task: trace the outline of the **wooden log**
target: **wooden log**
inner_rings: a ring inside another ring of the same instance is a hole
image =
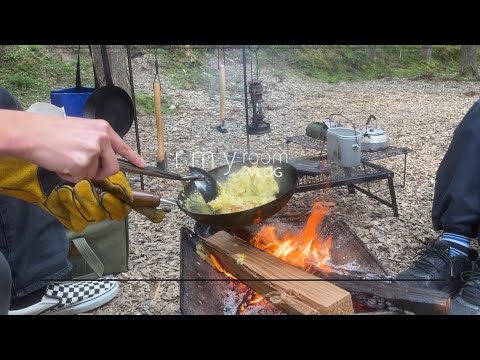
[[[214,255],[224,269],[271,302],[274,306],[288,314],[353,314],[353,306],[350,293],[316,276],[289,264],[263,251],[256,248],[224,231],[220,231],[207,239],[202,240],[203,244],[210,253]]]

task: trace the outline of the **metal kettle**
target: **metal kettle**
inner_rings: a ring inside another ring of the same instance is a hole
[[[362,151],[376,151],[383,150],[389,147],[390,143],[390,140],[384,130],[378,127],[378,123],[376,118],[374,115],[370,115],[366,123],[365,128],[361,129],[362,139],[361,145]],[[376,121],[376,127],[369,127],[370,122],[372,119]]]

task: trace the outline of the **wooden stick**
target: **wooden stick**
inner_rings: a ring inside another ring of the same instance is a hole
[[[353,314],[353,308],[351,296],[348,292],[301,269],[295,267],[267,253],[256,248],[224,231],[221,231],[202,241],[209,252],[215,256],[222,266],[234,276],[271,302],[274,306],[288,314]]]
[[[154,305],[158,296],[160,288],[161,282],[158,282],[155,290],[154,295],[152,299],[152,305]]]
[[[165,159],[164,138],[164,126],[161,111],[161,90],[159,81],[154,81],[154,101],[156,121],[157,137],[157,166],[165,170]]]
[[[225,96],[226,91],[225,74],[225,69],[224,65],[219,65],[219,69],[220,87],[220,125],[224,127],[225,115]]]

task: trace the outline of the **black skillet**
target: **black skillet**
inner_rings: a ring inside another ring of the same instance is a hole
[[[134,104],[129,94],[123,89],[114,85],[107,53],[106,45],[100,45],[106,85],[98,88],[90,95],[86,102],[84,109],[83,117],[93,119],[102,119],[106,120],[118,135],[123,138],[132,126],[134,118]]]

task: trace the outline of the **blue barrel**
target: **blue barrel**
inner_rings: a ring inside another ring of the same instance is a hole
[[[64,107],[66,116],[79,117],[83,117],[83,113],[86,102],[90,95],[94,92],[95,88],[77,87],[67,88],[63,89],[53,90],[50,93],[51,104],[55,105],[59,107]]]

